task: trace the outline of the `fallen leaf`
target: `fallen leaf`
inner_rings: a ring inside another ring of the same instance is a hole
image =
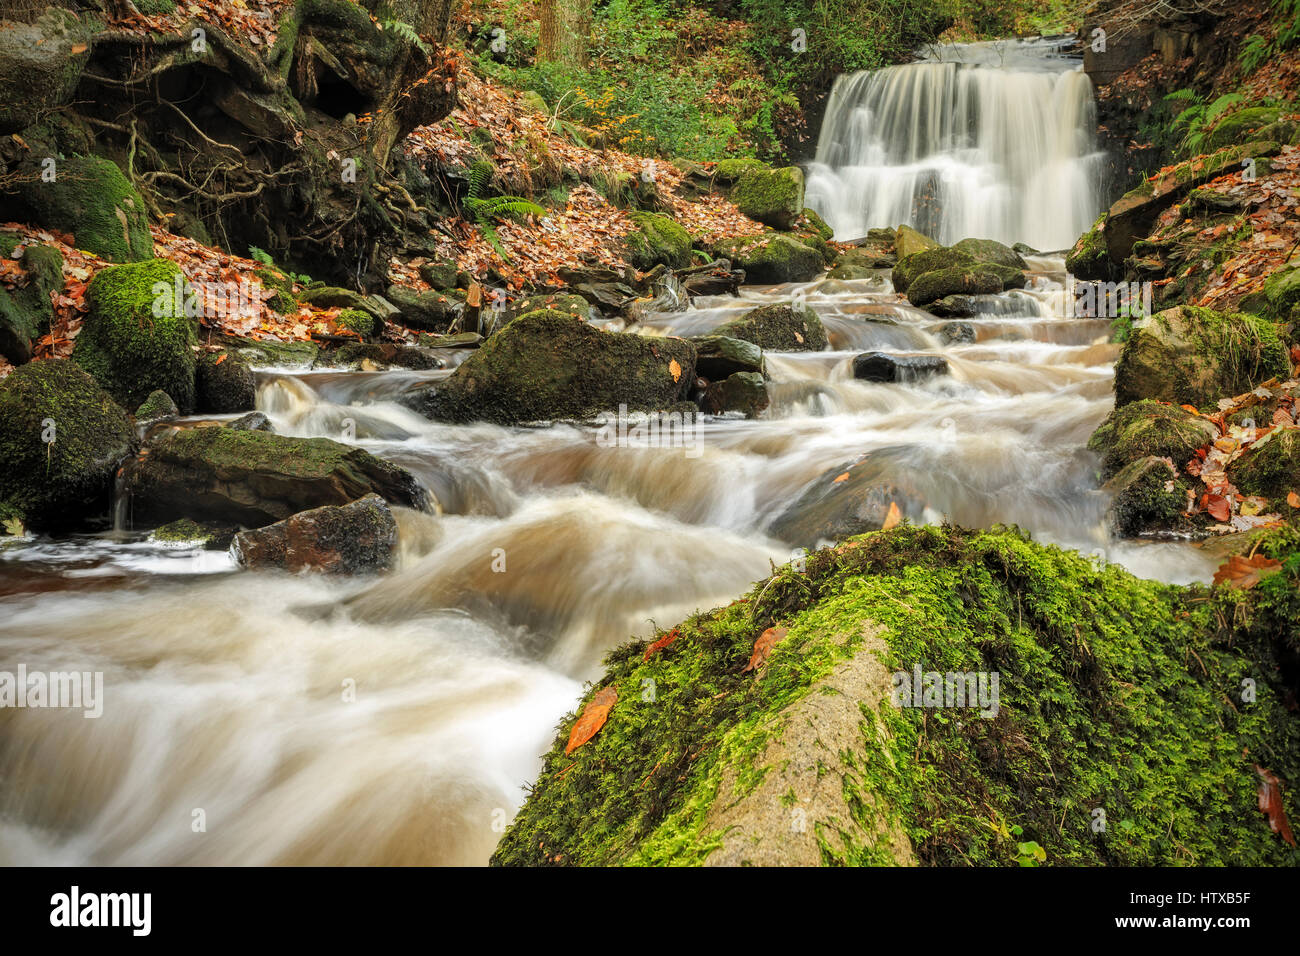
[[[895,502],[891,502],[881,530],[889,530],[897,526],[901,521],[902,516],[900,510]]]
[[[1298,846],[1286,816],[1279,777],[1272,772],[1256,764],[1255,769],[1260,778],[1258,794],[1258,808],[1267,816],[1270,828],[1275,833],[1279,833],[1286,842],[1293,847]]]
[[[682,371],[678,362],[674,359],[669,362],[669,371],[675,381],[680,381]]]
[[[1253,588],[1263,578],[1281,569],[1281,562],[1257,553],[1249,558],[1239,555],[1233,555],[1221,565],[1214,575],[1214,584],[1242,590]]]
[[[833,483],[839,483],[847,480],[850,476],[849,472],[845,472],[833,479]]]
[[[647,647],[643,660],[648,661],[653,654],[673,643],[679,635],[678,629],[674,628],[673,630]]]
[[[1226,521],[1231,515],[1231,505],[1224,496],[1208,493],[1202,496],[1202,507],[1212,515],[1217,521]]]
[[[1287,500],[1288,505],[1293,508],[1300,508],[1300,495],[1293,491],[1288,493],[1286,501]]]
[[[616,688],[611,686],[600,690],[587,705],[582,714],[573,726],[565,751],[566,756],[590,740],[605,724],[611,709],[618,699]]]
[[[788,629],[783,627],[772,627],[764,631],[755,642],[749,663],[742,669],[741,673],[749,672],[765,664],[774,646],[788,635]]]

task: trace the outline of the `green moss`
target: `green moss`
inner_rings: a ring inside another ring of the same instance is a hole
[[[1108,520],[1113,534],[1123,537],[1136,536],[1146,531],[1175,529],[1183,520],[1183,514],[1187,507],[1189,487],[1170,460],[1152,456],[1133,461],[1118,472],[1103,489],[1113,495],[1108,514]]]
[[[716,182],[723,184],[730,184],[739,179],[742,174],[750,170],[767,168],[761,161],[750,158],[720,159],[715,168],[713,177]]]
[[[747,281],[753,283],[782,283],[807,281],[821,274],[825,265],[823,257],[819,251],[789,236],[781,234],[765,234],[761,236],[725,239],[714,244],[713,252],[717,255],[731,260],[735,266],[745,271]]]
[[[22,365],[0,383],[0,517],[18,517],[32,529],[60,529],[75,526],[82,518],[107,512],[116,465],[129,453],[134,437],[128,416],[86,372],[68,360],[46,360]]]
[[[819,351],[827,348],[828,340],[818,314],[809,307],[790,304],[774,304],[756,309],[715,329],[713,335],[737,339],[755,344],[764,350],[785,351]]]
[[[742,214],[780,230],[789,230],[804,208],[804,179],[802,170],[797,167],[774,169],[763,167],[752,167],[743,171],[732,189],[730,198]]]
[[[562,752],[577,712],[564,720],[532,793],[493,856],[495,865],[699,864],[727,840],[727,831],[713,827],[720,806],[735,807],[782,767],[763,763],[773,744],[794,731],[781,718],[862,653],[869,633],[880,634],[887,670],[998,673],[999,711],[989,720],[970,710],[894,708],[887,699],[860,698],[855,745],[818,763],[818,775],[837,778],[847,819],[812,815],[807,830],[825,864],[879,864],[899,859],[885,833],[901,830],[919,863],[940,865],[1017,865],[1018,841],[1036,841],[1057,865],[1294,865],[1297,853],[1272,833],[1257,807],[1256,761],[1288,781],[1300,779],[1300,725],[1283,703],[1270,644],[1247,631],[1227,632],[1206,595],[1135,578],[1116,566],[1100,567],[1077,554],[1035,544],[1016,532],[902,527],[808,555],[805,572],[788,565],[729,607],[693,616],[676,628],[677,638],[645,660],[646,643],[635,642],[613,651],[598,687],[617,686],[619,698],[602,730],[568,757]],[[742,672],[756,638],[773,624],[789,628],[759,675]],[[1245,677],[1257,682],[1258,698],[1247,705],[1236,696]],[[1291,786],[1284,794],[1293,819],[1300,805]],[[1095,833],[1096,809],[1105,813],[1106,828]]]
[[[196,410],[206,413],[227,414],[252,410],[255,405],[256,389],[254,376],[246,361],[237,354],[224,352],[205,354],[199,362],[196,371]]]
[[[952,295],[994,294],[1003,291],[1006,279],[999,272],[999,267],[981,263],[972,267],[943,269],[923,273],[909,284],[907,292],[908,302],[919,307]]]
[[[186,302],[190,292],[177,265],[167,260],[159,259],[103,269],[94,276],[86,292],[88,312],[72,358],[90,373],[123,407],[136,408],[155,388],[168,392],[184,414],[195,408],[195,322],[186,314]],[[175,294],[178,281],[183,289],[181,302]]]
[[[173,400],[163,390],[154,390],[136,410],[133,417],[142,422],[174,417],[178,415],[179,411]]]
[[[336,323],[343,328],[355,332],[363,337],[371,336],[374,332],[375,318],[367,312],[357,309],[342,309],[336,319]]]
[[[899,259],[893,270],[891,278],[896,291],[904,293],[915,279],[926,272],[949,269],[964,269],[973,268],[976,264],[976,260],[968,254],[945,247],[935,247],[905,256]]]
[[[1088,448],[1102,456],[1101,477],[1109,479],[1132,462],[1150,456],[1168,458],[1181,468],[1188,462],[1198,449],[1218,438],[1217,428],[1211,423],[1180,407],[1148,399],[1127,404],[1112,411],[1089,439]]]
[[[805,207],[802,211],[802,218],[807,221],[808,226],[823,240],[829,242],[833,237],[833,230],[815,211],[810,208]]]
[[[629,260],[637,269],[647,270],[661,263],[677,270],[690,264],[692,241],[687,231],[670,217],[662,214],[643,212],[633,212],[629,216],[636,228],[625,237],[629,253]]]
[[[1258,495],[1272,500],[1283,512],[1292,511],[1283,501],[1289,492],[1300,493],[1300,430],[1282,430],[1270,434],[1263,443],[1258,443],[1234,464],[1231,475],[1235,484],[1245,495]]]
[[[114,162],[98,157],[73,157],[58,161],[55,182],[33,182],[20,196],[20,203],[27,208],[35,221],[47,227],[73,233],[77,246],[114,262],[133,262],[153,258],[153,241],[149,231],[145,203]]]

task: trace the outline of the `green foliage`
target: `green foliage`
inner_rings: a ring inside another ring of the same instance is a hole
[[[430,49],[411,25],[404,21],[393,19],[383,20],[382,26],[384,30],[388,31],[406,40],[426,55],[430,54]]]
[[[1179,144],[1179,151],[1186,156],[1196,156],[1203,141],[1217,119],[1230,109],[1245,100],[1244,95],[1239,93],[1225,94],[1208,103],[1191,90],[1183,89],[1167,95],[1165,99],[1170,102],[1187,102],[1191,104],[1183,109],[1173,120],[1173,129],[1183,131],[1183,136]]]
[[[509,260],[508,252],[500,245],[493,221],[508,216],[545,215],[546,209],[522,197],[507,196],[483,197],[483,192],[487,187],[493,172],[491,165],[483,160],[470,166],[468,192],[462,204],[466,212],[479,226],[485,237],[504,262]]]
[[[1237,54],[1243,76],[1252,73],[1271,59],[1284,53],[1300,44],[1300,0],[1273,0],[1276,35],[1271,43],[1266,37],[1257,34],[1249,36],[1242,44]]]

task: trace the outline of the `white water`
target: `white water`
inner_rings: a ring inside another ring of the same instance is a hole
[[[263,373],[257,401],[281,434],[341,438],[351,418],[359,445],[409,467],[438,498],[439,514],[400,512],[401,552],[397,569],[385,577],[344,581],[235,570],[227,555],[152,546],[131,535],[12,543],[0,550],[0,670],[92,670],[105,674],[104,716],[94,721],[75,711],[0,709],[0,863],[176,864],[484,863],[540,766],[540,756],[609,648],[696,610],[728,602],[793,552],[769,530],[800,494],[865,456],[912,495],[909,519],[987,526],[1000,521],[1167,581],[1206,579],[1210,567],[1198,552],[1175,544],[1109,542],[1086,438],[1111,407],[1112,347],[1105,322],[1064,318],[1062,259],[1035,256],[1028,290],[984,299],[974,344],[944,346],[936,333],[941,321],[900,301],[884,272],[872,279],[743,291],[743,297],[699,300],[691,311],[655,316],[647,334],[699,334],[757,305],[802,294],[828,327],[831,351],[767,355],[773,405],[760,420],[713,419],[704,426],[701,449],[600,446],[589,428],[435,425],[395,402],[402,391],[445,373]],[[852,356],[867,349],[943,355],[952,375],[912,384],[868,384],[851,378]]]
[[[987,238],[1049,250],[1066,249],[1091,226],[1101,208],[1100,186],[1103,158],[1095,142],[1096,120],[1092,87],[1079,62],[1058,54],[1061,43],[1042,40],[941,47],[920,63],[838,77],[833,89],[808,179],[807,201],[834,229],[838,240],[864,236],[868,229],[907,223],[946,244],[968,237]]]

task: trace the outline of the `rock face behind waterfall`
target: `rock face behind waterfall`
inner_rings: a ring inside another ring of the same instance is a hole
[[[1270,643],[1256,632],[1223,633],[1229,617],[1203,592],[1187,592],[1023,538],[1018,532],[906,526],[849,540],[783,567],[728,607],[696,614],[667,632],[616,649],[586,699],[565,719],[525,804],[492,856],[495,865],[1018,865],[1024,840],[1038,843],[1049,865],[1289,865],[1296,852],[1272,832],[1257,808],[1258,778],[1243,752],[1269,754],[1270,769],[1283,779],[1300,779],[1299,717],[1286,709]],[[589,699],[613,687],[618,695],[598,732],[575,749],[568,747],[571,731]],[[1259,683],[1259,699],[1248,707],[1228,708],[1222,696],[1248,675]],[[1098,806],[1111,818],[1104,838],[1092,830]],[[644,687],[655,688],[653,704],[640,699]]]
[[[410,473],[365,451],[322,438],[294,438],[259,432],[209,426],[175,431],[150,444],[142,455],[126,467],[122,483],[133,525],[146,527],[186,517],[201,521],[230,522],[258,528],[314,507],[347,504],[372,492],[394,504],[420,508],[426,495]]]
[[[481,420],[505,424],[558,419],[585,419],[626,405],[630,411],[665,410],[686,399],[695,377],[696,348],[685,340],[600,331],[569,313],[543,310],[523,315],[492,336],[445,381],[415,394],[411,405],[433,419],[457,422]]]

